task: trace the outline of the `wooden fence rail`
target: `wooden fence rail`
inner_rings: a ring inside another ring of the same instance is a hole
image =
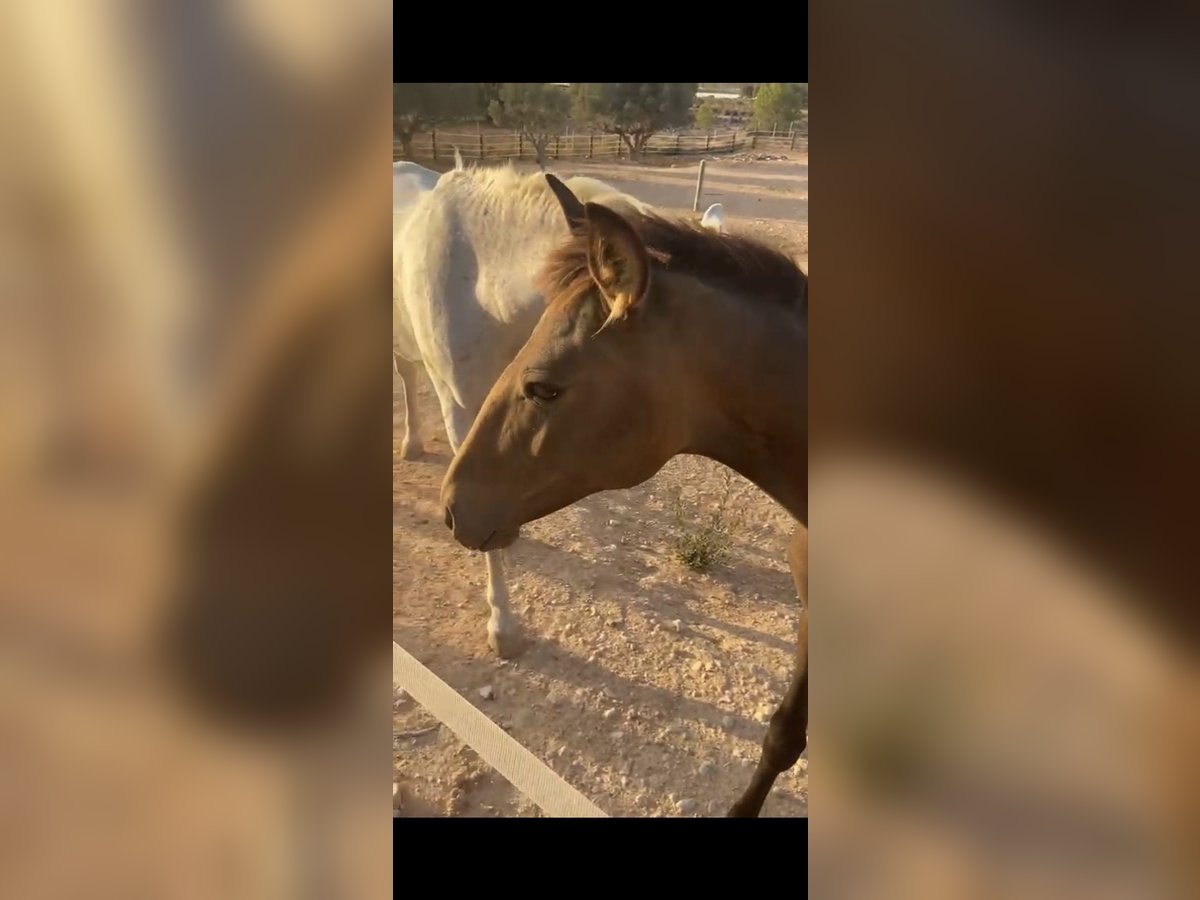
[[[646,157],[667,156],[707,155],[747,151],[790,152],[808,149],[808,132],[778,133],[736,130],[722,132],[654,135],[648,141],[643,152]],[[517,132],[445,132],[435,130],[414,137],[412,144],[412,159],[449,160],[456,148],[465,159],[536,159],[536,151],[530,139]],[[553,137],[544,150],[548,160],[629,157],[628,148],[617,135],[577,133]],[[403,145],[395,141],[393,159],[403,159]]]

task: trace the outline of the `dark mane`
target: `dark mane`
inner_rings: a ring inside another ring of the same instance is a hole
[[[789,256],[753,238],[718,233],[697,223],[650,214],[622,213],[648,250],[653,270],[688,275],[741,294],[807,312],[807,276]],[[587,234],[576,234],[548,257],[539,280],[547,301],[561,297],[574,298],[593,288],[587,260],[588,242]]]

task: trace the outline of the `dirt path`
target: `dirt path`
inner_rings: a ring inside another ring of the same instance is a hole
[[[797,154],[784,161],[731,161],[714,159],[707,162],[700,204],[701,211],[714,202],[721,202],[729,215],[753,219],[773,219],[806,225],[808,220],[808,154]],[[656,206],[690,210],[694,196],[699,163],[681,164],[674,167],[640,167],[616,164],[585,164],[572,161],[549,164],[552,170],[567,175],[584,174],[601,179]]]

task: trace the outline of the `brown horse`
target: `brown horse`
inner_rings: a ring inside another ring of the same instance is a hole
[[[757,242],[652,215],[623,216],[603,206],[581,203],[560,181],[547,174],[572,232],[568,243],[549,256],[540,281],[548,306],[528,341],[497,380],[445,477],[442,493],[446,522],[459,542],[470,549],[491,550],[511,545],[522,525],[563,508],[595,492],[635,486],[653,476],[671,457],[681,453],[704,455],[737,470],[780,503],[799,521],[789,554],[802,608],[795,667],[788,693],[771,720],[756,774],[730,816],[756,816],[778,774],[794,765],[807,743],[807,277],[790,258]]]

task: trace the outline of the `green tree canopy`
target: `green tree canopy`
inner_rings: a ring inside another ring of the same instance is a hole
[[[581,83],[572,85],[573,109],[578,120],[592,123],[607,133],[617,134],[630,150],[631,157],[640,155],[650,137],[661,129],[686,125],[691,122],[691,107],[699,83]]]
[[[760,85],[754,99],[754,118],[759,127],[767,127],[778,124],[784,125],[801,118],[808,105],[808,85],[804,83],[766,83]]]
[[[711,130],[717,122],[717,109],[715,104],[709,100],[705,100],[697,109],[695,115],[695,124],[697,128],[707,131]]]
[[[563,87],[547,83],[504,83],[499,85],[498,97],[489,103],[489,114],[493,122],[498,126],[519,131],[533,144],[539,165],[545,167],[544,153],[549,141],[563,130],[570,116],[571,97]]]
[[[487,86],[479,83],[393,83],[393,135],[401,141],[404,155],[408,158],[412,158],[411,142],[414,135],[425,128],[442,122],[476,118],[485,112],[486,106],[482,106]]]

